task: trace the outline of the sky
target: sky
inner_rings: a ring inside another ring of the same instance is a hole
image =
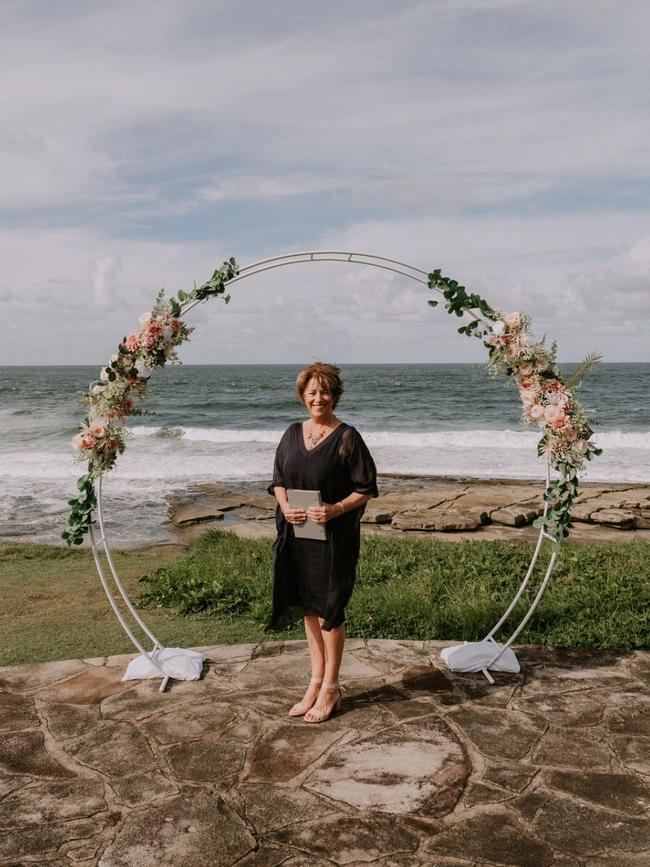
[[[528,310],[537,336],[558,340],[560,360],[574,361],[595,350],[609,361],[650,361],[650,51],[650,5],[644,0],[404,0],[186,1],[3,0],[1,13],[0,157],[0,364],[102,364],[163,286],[170,294],[204,281],[223,260],[233,255],[241,265],[299,250],[338,250],[386,256],[428,270],[439,267],[502,311]],[[229,306],[212,301],[189,314],[196,330],[181,356],[186,363],[435,362],[481,361],[486,353],[480,342],[457,335],[458,320],[427,306],[428,289],[400,276],[358,265],[319,263],[282,268],[236,283]]]

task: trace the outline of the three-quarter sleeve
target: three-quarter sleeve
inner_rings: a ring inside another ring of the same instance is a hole
[[[376,465],[364,440],[356,429],[349,428],[350,436],[346,448],[346,460],[352,482],[356,492],[374,497],[378,496]]]

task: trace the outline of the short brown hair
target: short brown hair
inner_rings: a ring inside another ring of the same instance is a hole
[[[312,378],[316,378],[320,385],[327,388],[332,396],[332,408],[335,409],[344,390],[344,384],[340,374],[340,370],[337,366],[317,361],[305,367],[298,375],[296,381],[296,393],[299,400],[304,403],[303,396],[308,384]]]

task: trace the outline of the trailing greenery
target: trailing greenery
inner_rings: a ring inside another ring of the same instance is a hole
[[[126,449],[127,417],[143,414],[134,401],[145,399],[147,392],[147,381],[154,369],[164,367],[167,362],[178,363],[177,347],[188,340],[194,329],[180,319],[185,310],[197,302],[220,296],[227,305],[230,299],[225,286],[239,274],[237,262],[231,257],[215,270],[209,280],[188,292],[179,289],[175,298],[166,299],[162,288],[157,294],[151,312],[142,314],[139,329],[123,337],[115,353],[101,370],[98,379],[90,383],[87,394],[79,401],[88,407],[88,412],[73,440],[77,460],[87,462],[88,472],[78,480],[77,486],[81,493],[67,502],[70,507],[66,529],[61,535],[68,545],[81,545],[94,520],[95,482],[115,466],[117,459]]]
[[[590,420],[576,395],[585,377],[594,371],[603,358],[592,352],[578,366],[569,380],[564,381],[557,359],[557,344],[546,347],[545,340],[531,341],[529,314],[516,312],[505,315],[494,309],[476,293],[468,293],[464,286],[436,269],[428,274],[428,287],[444,296],[446,311],[459,317],[467,316],[472,320],[457,329],[460,334],[481,339],[489,354],[486,366],[491,374],[506,374],[517,382],[522,400],[522,422],[526,425],[537,424],[543,431],[537,451],[560,476],[549,484],[544,496],[548,505],[543,515],[533,523],[553,541],[553,551],[559,552],[562,542],[570,535],[572,506],[579,493],[579,474],[586,462],[603,453],[591,440],[593,432]],[[432,307],[439,305],[435,299],[427,302]]]
[[[77,497],[69,499],[70,512],[67,521],[67,528],[62,534],[62,538],[69,544],[80,544],[92,521],[92,513],[96,506],[96,495],[93,480],[89,474],[85,474],[77,480],[77,487],[80,492]]]
[[[489,304],[476,293],[467,293],[466,288],[457,281],[441,274],[441,269],[436,269],[427,275],[427,281],[430,289],[439,291],[445,299],[445,309],[451,314],[461,317],[466,314],[475,317],[471,323],[457,328],[458,332],[467,336],[484,337],[487,331],[476,314],[480,314],[487,319],[494,321],[498,318],[498,313],[491,308]],[[438,306],[438,301],[432,299],[427,302],[429,306],[434,307]]]
[[[407,639],[479,640],[487,633],[506,608],[530,562],[532,544],[473,541],[450,544],[439,540],[363,537],[356,587],[347,611],[347,634],[359,637]],[[562,547],[555,571],[539,607],[516,642],[602,648],[650,648],[650,546],[637,543],[575,545]],[[190,554],[165,565],[140,579],[144,586],[138,605],[166,608],[178,614],[219,616],[233,622],[246,617],[263,629],[269,620],[272,566],[272,550],[270,540],[242,540],[229,533],[214,530],[203,537]],[[523,599],[504,629],[514,627],[526,606]]]

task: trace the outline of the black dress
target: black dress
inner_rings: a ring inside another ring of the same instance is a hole
[[[273,605],[270,626],[277,629],[306,614],[315,614],[324,619],[323,629],[330,630],[341,625],[345,619],[345,609],[353,590],[360,544],[360,522],[365,506],[347,512],[326,524],[327,541],[295,539],[292,525],[287,522],[279,506],[276,511],[277,538],[274,547]],[[295,422],[285,431],[276,452],[271,490],[276,486],[306,490],[319,490],[324,503],[335,504],[353,492],[378,496],[375,463],[359,432],[353,427],[343,423],[310,451],[304,444],[302,422]]]

